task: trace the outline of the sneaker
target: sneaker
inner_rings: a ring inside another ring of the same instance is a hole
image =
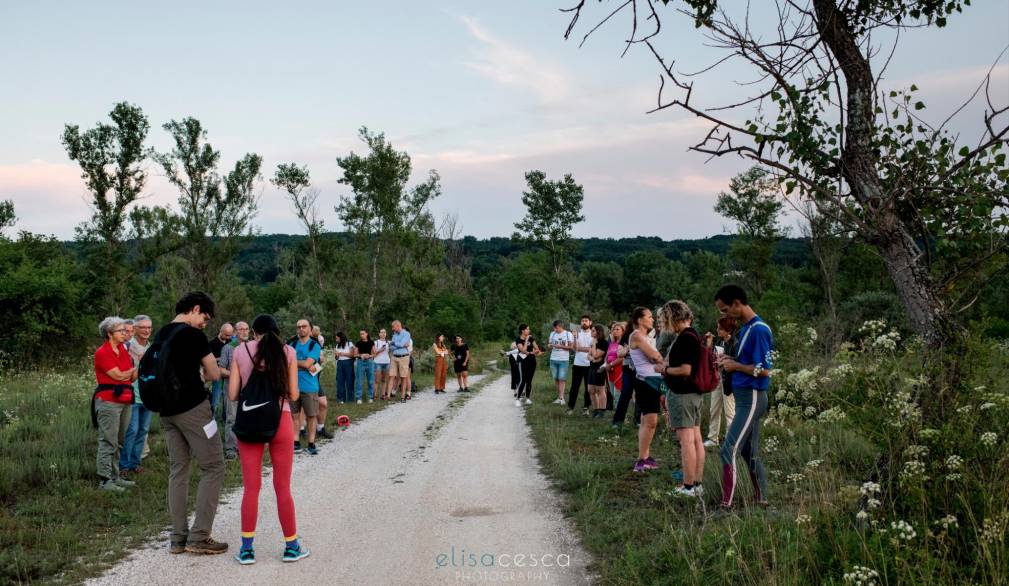
[[[672,471],[671,476],[674,481],[678,483],[682,483],[683,481],[683,474],[682,470],[677,469],[677,470]]]
[[[100,488],[107,491],[114,492],[123,492],[126,490],[112,479],[107,479],[100,483]]]
[[[412,400],[412,394],[408,394],[406,397],[407,400]]]
[[[333,434],[328,431],[327,431],[325,427],[317,431],[316,435],[319,437],[330,440],[334,438]]]
[[[369,399],[368,402],[369,404],[374,402],[374,399]]]
[[[170,543],[169,554],[183,554],[186,550],[186,543]]]
[[[530,398],[526,398],[524,402],[526,406],[527,405],[531,405],[533,403]]]
[[[705,448],[709,448],[718,447],[719,443],[716,441],[709,439],[704,441],[703,445]]]
[[[553,400],[553,404],[557,404],[561,405],[565,404],[565,400],[559,398],[554,401]]]
[[[361,403],[362,405],[362,400],[359,399],[355,402],[360,405]]]
[[[583,416],[587,416],[591,413],[589,413],[589,408],[583,408],[582,414]]]
[[[644,464],[646,469],[651,470],[659,469],[659,464],[658,466],[657,462],[650,456],[644,460]]]
[[[677,487],[673,490],[669,492],[670,496],[681,498],[692,498],[698,496],[695,491],[694,486],[688,489],[681,485]]]
[[[255,554],[253,548],[247,549],[240,549],[238,553],[234,556],[235,560],[239,563],[243,565],[250,565],[255,563]]]
[[[207,555],[212,555],[221,554],[227,551],[228,547],[227,543],[218,542],[212,538],[207,538],[206,540],[194,543],[188,543],[185,548],[187,552],[196,554]]]
[[[299,548],[295,549],[286,546],[282,556],[283,562],[296,562],[310,555],[309,549],[302,544],[299,544]]]
[[[127,479],[122,477],[117,477],[119,478],[114,479],[115,484],[121,487],[127,488],[135,486],[136,482]]]
[[[647,470],[645,460],[638,459],[635,463],[633,468],[633,472],[644,472]]]
[[[695,496],[702,497],[704,494],[704,489],[702,485],[698,484],[693,487],[693,488],[695,495]]]
[[[305,428],[301,428],[300,431],[299,436],[303,438],[307,436],[307,433]]]
[[[574,411],[573,409],[570,409],[566,410],[565,414],[569,416],[572,415],[573,415]]]
[[[523,403],[521,399],[516,399],[515,402],[515,406],[517,407],[521,407]]]
[[[310,455],[314,456],[318,454],[317,446],[313,443],[309,443],[307,449],[307,453]]]

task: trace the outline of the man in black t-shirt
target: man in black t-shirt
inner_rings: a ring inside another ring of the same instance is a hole
[[[355,344],[356,353],[355,374],[355,391],[357,402],[360,403],[364,394],[367,398],[369,403],[374,402],[374,379],[375,375],[374,350],[374,342],[367,331],[363,329],[359,331],[359,339]],[[362,389],[366,381],[366,392]]]
[[[161,421],[169,454],[170,470],[168,502],[172,525],[170,552],[174,554],[185,552],[200,554],[219,554],[227,551],[227,544],[216,541],[210,537],[225,470],[222,446],[204,380],[215,381],[220,379],[219,367],[203,330],[214,314],[214,301],[203,292],[191,292],[182,297],[176,305],[176,318],[158,332],[156,339],[163,340],[175,332],[169,347],[169,365],[181,384],[178,399],[161,410]],[[193,456],[197,459],[201,472],[196,502],[195,518],[192,527],[188,526],[187,506],[189,483]]]

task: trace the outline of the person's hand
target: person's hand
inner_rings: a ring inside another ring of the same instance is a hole
[[[711,347],[713,346],[714,340],[714,336],[711,332],[707,332],[704,334],[705,342],[706,346],[710,348]]]
[[[665,362],[661,362],[654,365],[654,369],[656,373],[661,374],[665,374],[666,366]]]
[[[734,372],[740,369],[739,368],[740,364],[734,360],[723,356],[720,361],[719,366],[727,372]]]

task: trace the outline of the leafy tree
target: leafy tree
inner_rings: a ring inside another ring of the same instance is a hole
[[[784,205],[778,197],[778,184],[765,169],[756,166],[730,179],[729,192],[723,192],[718,195],[715,211],[736,223],[739,237],[732,242],[730,252],[737,269],[743,272],[747,278],[746,283],[758,298],[770,284],[773,274],[772,259],[777,243],[786,234],[777,221]]]
[[[561,271],[571,250],[571,231],[574,225],[584,220],[582,213],[583,188],[567,173],[561,181],[550,181],[542,171],[534,170],[526,173],[525,177],[529,190],[523,192],[522,201],[526,208],[526,215],[516,224],[513,239],[540,246],[549,252],[555,280],[560,281]]]
[[[10,227],[13,227],[17,219],[13,203],[11,200],[0,200],[0,237],[2,237],[5,230]]]

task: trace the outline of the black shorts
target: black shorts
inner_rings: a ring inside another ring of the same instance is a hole
[[[644,415],[660,413],[660,392],[645,381],[635,376],[633,384],[634,395],[636,403]],[[660,380],[659,377],[653,377]]]
[[[599,372],[599,368],[604,364],[599,362],[598,364],[590,364],[587,379],[587,384],[591,386],[606,386],[607,378],[606,372]]]
[[[457,374],[465,373],[468,372],[468,366],[461,361],[454,361],[454,372]]]

